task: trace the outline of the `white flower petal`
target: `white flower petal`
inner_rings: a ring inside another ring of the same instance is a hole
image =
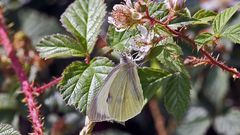
[[[116,4],[115,6],[114,4],[113,10],[122,9],[126,9],[126,6],[121,4]]]
[[[129,39],[128,43],[131,45],[135,46],[136,44],[135,40],[132,38],[130,39]]]
[[[115,21],[113,17],[109,16],[108,19],[108,23],[113,24],[115,24]]]
[[[133,8],[133,4],[132,4],[131,0],[123,0],[127,3],[126,4],[129,8]]]
[[[145,36],[146,38],[148,34],[148,30],[146,29],[147,28],[141,25],[138,25],[137,28],[140,32],[141,36],[145,38]]]

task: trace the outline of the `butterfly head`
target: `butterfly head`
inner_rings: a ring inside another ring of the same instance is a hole
[[[121,56],[120,63],[133,63],[133,56],[132,58],[131,54],[124,52],[125,53],[121,53]]]

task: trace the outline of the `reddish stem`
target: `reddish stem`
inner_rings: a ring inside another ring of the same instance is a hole
[[[189,56],[185,59],[184,64],[187,65],[191,65],[195,67],[201,65],[211,64],[211,61],[208,59],[204,58],[200,58],[200,59],[193,56]]]
[[[85,62],[86,64],[90,64],[90,55],[88,53],[87,56],[85,58]]]
[[[46,84],[40,87],[35,89],[35,92],[40,93],[44,92],[45,90],[57,84],[61,81],[62,77],[58,77],[60,78],[57,78]]]
[[[153,23],[153,25],[157,23],[158,24],[162,25],[164,27],[170,32],[176,36],[179,37],[184,40],[191,44],[191,45],[194,49],[198,47],[197,46],[194,40],[193,40],[187,36],[182,34],[181,32],[178,32],[172,29],[166,24],[165,24],[162,22],[156,19],[151,17],[149,14],[148,9],[146,11],[146,16],[150,21],[152,25]],[[220,67],[220,68],[233,74],[235,78],[240,78],[240,72],[239,72],[234,68],[230,67],[226,65],[222,62],[217,60],[210,55],[206,50],[203,49],[205,48],[201,48],[200,51],[206,58],[208,58],[212,65],[214,65]]]
[[[167,135],[167,132],[165,126],[165,121],[163,116],[162,115],[160,110],[156,99],[154,98],[150,100],[149,103],[149,107],[152,114],[153,119],[155,123],[155,129],[157,130],[157,134],[160,135]]]
[[[0,33],[1,37],[0,38],[0,42],[3,46],[5,50],[7,55],[10,59],[12,63],[12,66],[16,73],[21,83],[22,89],[23,92],[25,96],[25,100],[29,110],[29,116],[31,120],[33,125],[34,131],[33,135],[43,135],[43,129],[41,121],[39,114],[39,107],[37,107],[37,103],[34,98],[32,93],[33,91],[33,89],[28,81],[25,73],[22,66],[19,61],[16,55],[16,53],[11,42],[10,41],[8,37],[7,31],[6,27],[4,23],[3,13],[0,10]]]

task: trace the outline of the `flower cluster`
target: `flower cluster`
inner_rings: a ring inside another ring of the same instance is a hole
[[[138,25],[137,27],[140,32],[140,35],[136,36],[137,37],[132,38],[129,40],[130,46],[129,50],[137,51],[138,53],[135,60],[138,61],[139,61],[145,58],[145,57],[149,52],[153,45],[152,44],[152,40],[154,36],[154,33],[151,33],[151,32],[147,30],[147,28],[141,25]]]
[[[143,1],[135,2],[137,3],[132,3],[131,0],[125,0],[126,4],[116,4],[113,8],[113,10],[110,17],[108,17],[108,21],[109,23],[114,25],[115,26],[117,31],[123,31],[135,24],[139,23],[141,19],[142,19],[144,15],[143,11],[144,11],[142,7],[143,7],[145,3]]]
[[[136,55],[135,61],[139,61],[145,58],[145,57],[149,52],[152,47],[152,44],[153,34],[145,27],[143,22],[141,22],[141,18],[142,20],[146,14],[146,8],[147,2],[142,0],[140,0],[137,2],[132,3],[131,0],[125,0],[126,4],[118,4],[114,6],[111,15],[108,19],[109,23],[114,25],[116,29],[116,31],[120,32],[125,30],[129,28],[134,25],[137,25],[137,28],[140,33],[139,35],[135,36],[129,40],[130,45],[128,49],[129,49],[130,53],[132,51],[136,51],[137,53],[137,57]]]

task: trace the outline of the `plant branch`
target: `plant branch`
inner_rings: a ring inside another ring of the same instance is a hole
[[[181,38],[183,40],[189,43],[193,48],[194,49],[198,48],[197,47],[197,45],[194,40],[190,38],[182,33],[174,30],[172,29],[166,24],[162,22],[161,21],[154,18],[149,15],[148,8],[146,10],[146,16],[150,21],[150,22],[152,25],[157,24],[159,24],[165,28],[174,35]],[[240,72],[238,72],[236,68],[233,68],[228,66],[223,63],[224,62],[219,61],[213,57],[212,56],[212,55],[203,48],[200,48],[199,52],[200,51],[208,60],[209,58],[210,64],[220,67],[221,69],[229,72],[232,73],[234,78],[240,78]]]
[[[35,92],[40,93],[44,92],[45,90],[57,84],[61,81],[62,77],[58,77],[60,78],[57,78],[46,84],[44,84],[44,85],[40,87],[35,89]]]
[[[20,80],[22,88],[22,90],[25,96],[25,100],[29,111],[29,116],[33,125],[34,131],[33,135],[43,135],[43,129],[41,121],[39,114],[39,106],[38,108],[37,103],[35,100],[32,91],[33,93],[33,89],[29,82],[28,83],[27,77],[20,62],[19,61],[16,55],[16,53],[11,42],[10,41],[8,37],[7,28],[6,28],[2,10],[1,12],[0,10],[0,42],[3,46],[4,50],[5,50],[7,55],[10,59],[12,63],[12,66],[17,75],[19,80]]]
[[[90,55],[88,53],[87,56],[85,58],[85,62],[86,64],[90,64]]]
[[[153,119],[155,123],[155,129],[157,130],[157,134],[160,135],[167,135],[167,132],[164,124],[165,122],[163,121],[165,121],[163,116],[162,115],[158,106],[158,103],[156,99],[154,98],[150,100],[149,103],[149,107],[152,114]]]
[[[212,64],[211,63],[211,61],[210,60],[205,58],[206,57],[200,58],[198,58],[193,56],[189,56],[184,60],[184,64],[186,65],[190,65],[196,67],[202,65]]]

